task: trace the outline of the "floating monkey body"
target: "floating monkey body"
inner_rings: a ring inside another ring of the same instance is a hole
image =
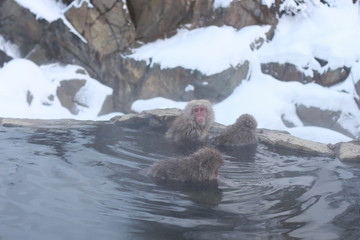
[[[197,182],[210,181],[216,179],[218,175],[218,170],[224,162],[222,157],[219,151],[215,149],[206,147],[200,149],[196,152],[189,156],[181,158],[169,159],[165,160],[161,160],[153,164],[150,168],[148,172],[151,177],[158,178],[162,180],[167,180],[183,182]]]

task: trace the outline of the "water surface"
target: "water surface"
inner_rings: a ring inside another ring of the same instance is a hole
[[[154,161],[189,154],[196,146],[176,146],[165,141],[162,133],[147,129],[136,130],[124,128],[109,124],[99,124],[73,128],[56,127],[50,128],[0,127],[0,239],[77,239],[217,239],[360,239],[360,165],[343,164],[339,160],[322,157],[301,156],[268,149],[265,145],[259,144],[256,148],[222,149],[226,164],[221,168],[218,183],[206,186],[178,186],[159,184],[146,176],[145,171]]]

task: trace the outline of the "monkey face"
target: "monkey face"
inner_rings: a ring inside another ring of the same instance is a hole
[[[174,141],[184,141],[182,140],[200,141],[204,140],[207,136],[210,128],[214,121],[214,113],[211,104],[208,100],[193,100],[187,104],[179,117],[176,118],[166,133],[166,138],[170,139]]]
[[[193,106],[192,112],[194,116],[195,121],[200,125],[205,125],[206,121],[207,114],[207,110],[206,107],[200,106],[195,106],[194,108]]]

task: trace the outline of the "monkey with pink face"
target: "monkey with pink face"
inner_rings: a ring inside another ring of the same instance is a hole
[[[201,141],[205,140],[208,135],[209,130],[214,121],[214,113],[211,104],[208,100],[193,100],[188,103],[185,108],[179,116],[173,122],[168,130],[165,135],[167,139],[174,141],[184,141],[188,140],[193,141]]]
[[[181,141],[185,142],[202,141],[208,137],[210,127],[214,124],[214,114],[211,103],[207,100],[193,100],[188,103],[180,115],[173,122],[165,135],[167,139],[177,142]],[[237,119],[235,123],[225,128],[226,129],[212,140],[215,145],[221,145],[240,146],[252,144],[257,144],[257,139],[256,135],[257,121],[251,114],[243,114]]]

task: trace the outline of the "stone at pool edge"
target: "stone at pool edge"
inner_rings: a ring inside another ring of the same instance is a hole
[[[109,120],[118,125],[129,127],[140,127],[141,125],[145,126],[148,125],[152,127],[157,127],[161,128],[168,127],[176,117],[180,115],[181,110],[176,108],[170,108],[166,109],[161,109],[147,110],[140,113],[131,113],[114,117]]]
[[[337,143],[338,147],[332,147],[336,145],[329,144],[325,144],[296,137],[286,132],[276,130],[262,129],[257,129],[257,135],[260,143],[267,144],[276,147],[281,147],[292,151],[324,156],[333,157],[337,156],[341,161],[351,161],[360,162],[360,139],[358,145],[350,142],[348,143]],[[181,110],[174,108],[170,109],[159,109],[144,111],[139,114],[129,114],[113,118],[112,121],[120,123],[121,122],[128,123],[134,120],[138,121],[142,119],[144,123],[155,122],[148,119],[155,119],[158,125],[168,126],[173,120],[176,117],[181,113]],[[216,135],[223,130],[225,126],[216,122],[210,130],[210,134]]]
[[[298,152],[302,152],[306,153],[319,155],[324,156],[331,156],[329,157],[335,156],[335,152],[331,149],[325,144],[313,141],[303,139],[293,136],[286,132],[274,130],[263,129],[259,129],[257,133],[260,142],[276,147],[281,147],[287,149],[293,150]]]
[[[341,161],[352,162],[360,162],[360,139],[357,139],[350,142],[343,142],[336,144],[338,145],[337,150],[337,156]]]
[[[70,119],[54,120],[27,119],[5,118],[0,118],[0,124],[4,126],[19,126],[41,128],[73,127],[73,128],[92,125],[107,124],[117,124],[125,126],[130,126],[135,123],[135,125],[142,124],[149,124],[150,126],[161,127],[167,127],[181,112],[181,110],[174,108],[169,109],[160,109],[145,111],[139,114],[128,114],[114,117],[109,121],[102,122],[90,121],[82,121]],[[276,147],[282,147],[295,152],[301,152],[323,156],[336,157],[343,161],[360,162],[360,138],[349,142],[341,142],[334,145],[332,144],[327,144],[306,140],[293,136],[286,132],[266,129],[257,129],[257,135],[260,143],[262,143]],[[210,135],[216,135],[223,130],[225,126],[216,122],[210,131]]]

